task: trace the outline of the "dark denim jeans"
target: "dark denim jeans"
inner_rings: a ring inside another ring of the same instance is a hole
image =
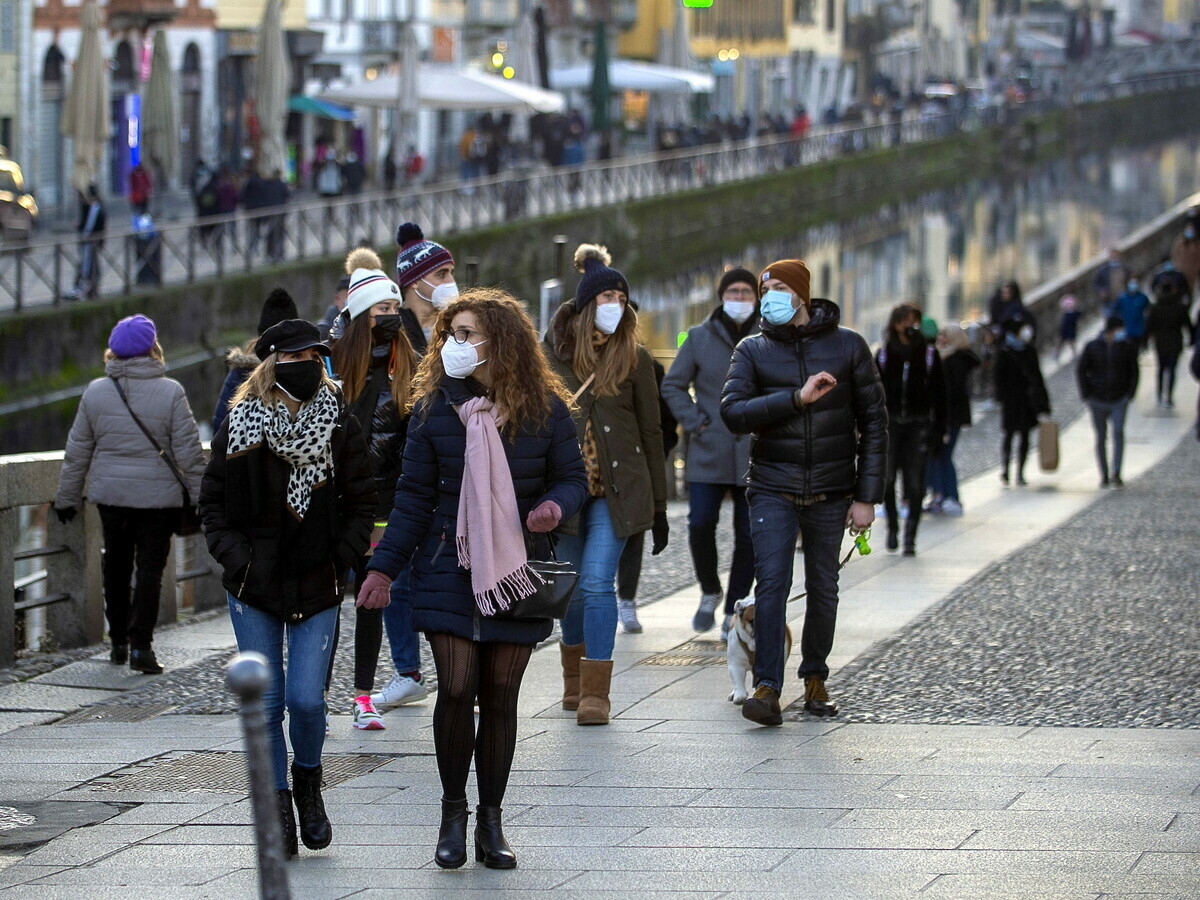
[[[793,560],[798,532],[802,536],[804,551],[806,610],[801,640],[800,676],[815,675],[825,678],[829,675],[827,659],[833,644],[838,602],[839,558],[850,502],[849,498],[828,499],[803,506],[778,493],[751,488],[748,492],[752,534],[755,548],[756,595],[756,657],[754,667],[754,683],[782,690],[785,664],[784,645],[787,600],[791,591],[793,576]]]
[[[1095,434],[1095,452],[1102,477],[1107,480],[1110,474],[1107,446],[1108,424],[1111,420],[1113,436],[1112,475],[1120,479],[1124,448],[1124,428],[1129,398],[1123,398],[1112,403],[1095,400],[1088,401],[1092,417]]]
[[[920,519],[925,491],[925,475],[928,450],[929,428],[925,422],[890,422],[888,429],[888,453],[885,477],[885,494],[884,501],[889,531],[897,532],[899,519],[895,485],[897,474],[901,477],[904,499],[908,505],[908,527],[914,536]]]
[[[754,545],[750,534],[749,507],[746,498],[746,487],[691,482],[689,486],[689,545],[698,582],[703,593],[714,594],[721,591],[716,535],[721,505],[726,495],[731,493],[733,501],[734,546],[728,588],[725,598],[725,615],[733,614],[733,604],[749,595],[754,579]]]
[[[929,491],[940,499],[959,502],[958,481],[957,472],[953,460],[953,455],[962,427],[957,425],[950,428],[947,439],[939,453],[930,455],[926,467],[926,480]]]

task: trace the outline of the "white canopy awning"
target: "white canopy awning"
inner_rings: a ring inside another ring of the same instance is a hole
[[[548,113],[565,110],[565,100],[561,94],[518,81],[449,66],[421,64],[418,73],[419,103],[422,108],[444,110],[487,111],[500,110]],[[364,106],[389,109],[399,108],[400,78],[392,73],[352,86],[328,88],[319,94],[321,99],[351,106]]]
[[[637,90],[661,93],[711,93],[714,89],[713,75],[656,64],[615,58],[609,65],[609,79],[611,87],[616,90]],[[593,67],[589,62],[568,67],[550,70],[550,83],[557,90],[589,89],[592,82]]]

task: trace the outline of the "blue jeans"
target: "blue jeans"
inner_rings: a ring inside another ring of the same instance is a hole
[[[338,607],[332,607],[299,623],[291,624],[271,614],[245,604],[228,594],[228,606],[239,650],[259,652],[267,658],[271,681],[263,697],[267,729],[271,745],[275,789],[286,789],[288,785],[287,749],[283,732],[284,708],[288,713],[290,738],[295,764],[309,769],[320,766],[325,733],[324,685],[334,641],[334,630]],[[285,675],[283,647],[286,636],[288,661]]]
[[[1105,402],[1094,400],[1087,401],[1091,411],[1095,433],[1095,449],[1098,463],[1103,479],[1108,480],[1110,472],[1107,451],[1107,441],[1108,423],[1111,418],[1113,435],[1112,476],[1120,479],[1124,445],[1124,427],[1129,398],[1124,398],[1114,402]]]
[[[755,618],[757,651],[754,666],[754,683],[782,691],[785,663],[784,648],[787,602],[792,587],[793,565],[797,534],[803,538],[806,589],[808,593],[801,643],[800,677],[811,675],[828,678],[829,669],[826,661],[833,644],[838,602],[839,556],[850,503],[850,498],[828,499],[804,506],[779,493],[751,488],[748,492],[757,577]]]
[[[926,468],[927,487],[937,499],[959,501],[957,472],[953,462],[953,453],[961,431],[961,426],[952,426],[949,430],[946,442],[935,456],[931,451]]]
[[[734,546],[728,588],[725,598],[725,615],[731,615],[735,603],[749,595],[754,579],[754,549],[750,534],[749,511],[745,487],[691,482],[689,487],[689,545],[699,586],[704,594],[715,594],[721,591],[716,535],[721,505],[727,493],[732,495],[733,504]]]
[[[383,609],[383,622],[389,645],[391,658],[397,672],[402,673],[419,671],[421,667],[419,636],[413,629],[413,614],[409,593],[410,568],[406,567],[393,582],[390,591],[391,603]]]
[[[615,580],[619,560],[626,539],[616,537],[605,498],[588,498],[579,516],[579,534],[563,535],[558,543],[558,558],[574,564],[579,575],[579,582],[565,617],[561,622],[562,640],[569,645],[585,644],[586,659],[607,660],[612,658],[618,619]]]

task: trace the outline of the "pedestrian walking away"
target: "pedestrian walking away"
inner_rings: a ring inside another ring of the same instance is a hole
[[[586,467],[588,497],[580,513],[564,525],[559,557],[574,563],[580,579],[562,626],[561,654],[564,683],[563,709],[575,710],[577,725],[607,725],[610,712],[609,694],[618,612],[614,583],[623,546],[630,536],[651,530],[654,556],[667,547],[666,484],[658,395],[652,356],[637,341],[638,317],[629,304],[629,286],[623,274],[613,268],[606,248],[593,244],[581,244],[573,255],[576,267],[582,274],[574,299],[562,304],[551,323],[545,347],[550,363],[576,398],[575,424]]]
[[[324,684],[333,647],[335,622],[343,591],[343,577],[367,550],[377,498],[367,452],[357,421],[348,412],[321,359],[329,354],[314,324],[293,318],[268,328],[254,345],[260,364],[236,391],[230,413],[212,441],[211,458],[204,474],[200,503],[208,549],[220,567],[238,650],[264,654],[272,677],[263,699],[270,742],[274,782],[288,857],[297,855],[298,837],[311,851],[326,848],[333,838],[321,791],[325,717]],[[283,725],[285,706],[293,758],[290,789]]]
[[[280,321],[297,318],[298,312],[293,298],[281,287],[272,290],[264,302],[254,336],[244,346],[228,348],[226,355],[226,363],[228,370],[219,395],[211,424],[213,435],[217,432],[228,414],[231,402],[237,390],[260,362],[254,351],[259,336]]]
[[[100,252],[104,245],[106,225],[106,213],[94,183],[80,194],[79,219],[75,229],[79,235],[79,261],[75,284],[66,295],[67,300],[94,299],[98,296],[101,270]]]
[[[747,480],[756,577],[756,653],[753,665],[754,695],[743,703],[742,716],[761,725],[782,725],[780,702],[785,666],[786,605],[792,582],[796,535],[803,537],[806,597],[799,675],[805,682],[804,709],[818,717],[838,714],[826,688],[836,623],[840,548],[845,527],[866,530],[874,521],[874,505],[883,499],[888,424],[883,388],[868,345],[859,334],[839,326],[840,308],[830,300],[810,297],[810,271],[802,260],[781,260],[768,267],[759,275],[761,334],[745,338],[735,350],[721,401],[721,416],[732,434],[754,434]]]
[[[423,355],[431,338],[434,324],[439,313],[457,296],[459,291],[455,278],[455,262],[449,250],[440,244],[426,238],[419,225],[407,221],[397,229],[396,281],[403,293],[402,324],[416,352]]]
[[[1191,302],[1190,289],[1186,278],[1168,260],[1164,269],[1154,277],[1151,285],[1156,299],[1147,312],[1146,333],[1153,345],[1158,363],[1156,401],[1160,407],[1172,408],[1177,366],[1185,344],[1194,341],[1193,329],[1189,314]]]
[[[946,436],[941,451],[931,455],[927,465],[927,481],[931,496],[929,511],[954,516],[962,515],[963,511],[958,488],[958,477],[953,456],[962,428],[972,426],[970,379],[972,371],[982,363],[970,346],[969,339],[960,325],[952,323],[943,327],[938,334],[937,345],[945,381],[947,426]]]
[[[724,272],[717,285],[717,305],[703,323],[690,328],[663,383],[663,395],[687,434],[686,472],[689,500],[688,542],[701,595],[691,626],[700,633],[713,627],[715,612],[723,601],[722,640],[727,636],[736,602],[750,595],[754,577],[754,554],[745,481],[749,466],[750,436],[732,434],[720,416],[720,401],[735,346],[746,337],[759,333],[757,277],[750,270],[739,267]],[[721,505],[727,494],[732,497],[734,545],[727,593],[722,587],[719,574],[716,535]]]
[[[1136,391],[1139,374],[1136,346],[1119,336],[1125,324],[1119,317],[1111,316],[1106,319],[1103,334],[1087,344],[1077,364],[1076,372],[1080,393],[1091,412],[1096,441],[1096,454],[1101,476],[1101,487],[1122,487],[1121,471],[1124,447],[1124,424],[1129,403]],[[1110,421],[1113,435],[1113,453],[1110,468],[1107,450],[1107,434]]]
[[[1055,360],[1058,361],[1064,348],[1070,348],[1072,361],[1077,358],[1077,352],[1076,345],[1078,333],[1078,323],[1082,314],[1079,308],[1077,298],[1071,294],[1063,295],[1059,305],[1060,311],[1059,338],[1055,353]]]
[[[344,311],[348,322],[332,346],[333,368],[342,385],[344,398],[366,441],[378,496],[372,545],[378,542],[393,504],[408,423],[409,393],[419,360],[403,328],[400,313],[400,287],[382,271],[382,263],[374,251],[363,248],[352,251],[344,264],[351,278]],[[419,638],[412,626],[412,611],[408,595],[407,569],[392,582],[391,603],[384,609],[356,607],[353,724],[358,729],[380,730],[385,727],[376,705],[385,710],[424,699],[429,695],[421,675]],[[382,693],[374,695],[375,677],[385,626],[396,671]],[[355,595],[366,575],[369,552],[355,564]]]
[[[181,506],[198,500],[204,459],[197,426],[181,384],[165,376],[164,356],[153,321],[141,314],[120,320],[112,330],[104,357],[106,375],[91,382],[84,393],[68,438],[54,506],[60,523],[71,523],[86,499],[98,506],[104,539],[103,577],[105,613],[109,629],[111,661],[149,675],[163,672],[153,649],[153,633],[158,617],[162,577]],[[162,448],[188,483],[186,492],[158,449]],[[136,585],[130,590],[136,562]]]
[[[414,627],[426,634],[433,651],[439,681],[433,717],[434,743],[442,789],[442,819],[434,861],[442,868],[458,868],[466,862],[467,782],[473,757],[479,793],[475,834],[475,858],[489,868],[514,868],[518,862],[502,831],[502,805],[515,753],[519,689],[534,646],[552,633],[552,619],[503,617],[510,604],[535,590],[528,567],[527,544],[538,554],[550,552],[548,533],[579,510],[586,496],[586,476],[568,406],[570,395],[539,353],[537,335],[521,304],[508,294],[494,289],[477,289],[464,293],[440,313],[431,348],[422,361],[412,390],[413,408],[394,505],[385,532],[370,561],[357,604],[375,608],[388,604],[392,581],[410,566]],[[522,539],[522,523],[531,537]]]
[[[1004,323],[1002,343],[996,356],[994,376],[996,398],[1001,407],[1001,423],[1003,434],[1001,450],[1001,482],[1007,486],[1010,482],[1010,463],[1012,458],[1014,439],[1016,443],[1016,483],[1023,486],[1027,483],[1024,474],[1029,448],[1029,433],[1038,423],[1039,417],[1051,413],[1051,406],[1033,340],[1032,328],[1019,320],[1009,320]]]

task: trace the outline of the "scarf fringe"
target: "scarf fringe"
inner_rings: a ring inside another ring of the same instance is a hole
[[[544,583],[542,578],[525,564],[516,571],[501,579],[494,588],[473,595],[482,616],[493,616],[502,611],[507,611],[518,601],[536,592],[538,587],[534,582],[534,578]]]

